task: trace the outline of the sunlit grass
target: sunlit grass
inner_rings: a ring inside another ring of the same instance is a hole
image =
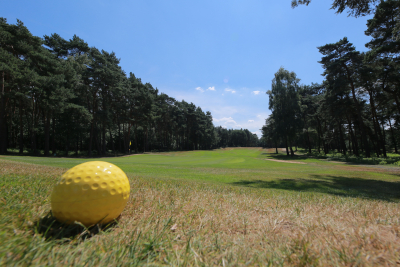
[[[264,150],[243,148],[212,151],[161,153],[157,154],[103,159],[119,166],[127,173],[131,184],[131,197],[119,221],[106,229],[95,227],[86,230],[78,225],[65,227],[51,220],[49,198],[53,186],[66,169],[86,160],[73,159],[22,157],[0,157],[0,265],[74,265],[100,266],[141,265],[204,266],[269,265],[371,265],[396,265],[400,255],[399,231],[400,193],[398,169],[386,169],[327,162],[316,159],[294,159],[308,164],[297,164],[268,161],[275,157]]]

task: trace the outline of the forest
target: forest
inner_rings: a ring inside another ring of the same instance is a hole
[[[267,93],[269,97],[269,108],[272,112],[262,129],[264,142],[271,147],[286,147],[287,155],[294,155],[293,146],[299,146],[307,149],[310,154],[314,149],[319,153],[327,154],[333,152],[348,155],[371,157],[387,157],[387,153],[398,153],[400,141],[400,56],[400,1],[353,1],[335,0],[332,7],[340,14],[346,7],[350,8],[349,15],[358,16],[373,13],[373,18],[368,20],[365,33],[372,40],[365,44],[369,51],[363,52],[357,51],[353,44],[345,37],[335,43],[327,44],[317,48],[323,56],[319,62],[322,66],[324,79],[321,84],[302,85],[295,72],[286,70],[282,67],[275,73],[271,88]],[[300,4],[307,4],[311,1],[292,1],[293,6]]]
[[[55,33],[41,37],[34,36],[19,19],[16,24],[8,24],[6,18],[0,18],[0,63],[1,83],[0,106],[0,154],[13,153],[28,153],[32,155],[75,155],[98,156],[158,151],[210,149],[229,146],[259,146],[260,142],[257,136],[246,129],[237,130],[214,127],[211,113],[183,100],[179,101],[161,92],[149,83],[144,83],[131,72],[127,75],[119,66],[120,60],[115,54],[89,46],[84,40],[75,35],[69,41]]]

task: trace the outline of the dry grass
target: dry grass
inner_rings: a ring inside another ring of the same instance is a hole
[[[227,266],[249,265],[256,266],[278,265],[309,266],[392,266],[400,263],[399,223],[400,205],[392,202],[345,197],[309,192],[293,192],[280,190],[251,188],[190,181],[142,177],[128,174],[131,184],[131,197],[117,225],[86,239],[74,237],[62,240],[46,240],[43,233],[37,231],[37,225],[50,209],[49,197],[54,183],[66,169],[5,161],[0,161],[0,207],[2,215],[0,222],[0,264],[34,265],[118,265]]]
[[[328,265],[361,263],[366,264],[383,264],[394,265],[399,257],[400,244],[397,236],[399,232],[398,215],[400,210],[398,204],[374,201],[347,199],[331,196],[272,193],[265,196],[251,190],[224,188],[211,188],[207,186],[188,185],[162,186],[156,189],[134,192],[133,197],[134,201],[130,203],[123,219],[124,225],[138,226],[135,222],[146,221],[155,215],[160,219],[173,218],[173,223],[177,224],[177,230],[168,238],[177,240],[173,246],[179,251],[185,250],[189,236],[195,249],[192,260],[198,259],[210,265],[223,263],[250,262],[261,265],[269,261],[275,264],[281,262],[286,264],[301,265],[315,264]],[[214,256],[212,252],[215,248],[216,238],[223,249]],[[153,211],[159,209],[158,205],[163,205],[162,213]]]

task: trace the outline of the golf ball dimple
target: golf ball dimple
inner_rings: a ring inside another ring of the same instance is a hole
[[[75,166],[62,175],[61,179],[54,187],[51,197],[51,203],[53,214],[58,221],[63,222],[70,223],[78,221],[87,226],[99,223],[107,223],[118,217],[123,210],[129,198],[130,187],[128,178],[124,172],[118,167],[110,163],[99,161],[88,162]]]

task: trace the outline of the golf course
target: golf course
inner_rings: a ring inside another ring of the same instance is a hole
[[[65,265],[88,266],[133,266],[137,265],[158,266],[162,265],[181,266],[236,266],[240,265],[265,266],[359,266],[394,265],[399,264],[400,202],[400,167],[392,165],[370,165],[336,161],[303,156],[289,157],[274,153],[275,149],[254,148],[230,148],[196,151],[151,153],[109,158],[71,158],[12,156],[0,156],[0,265],[33,265],[48,266]],[[86,228],[78,223],[66,226],[54,220],[51,212],[50,197],[53,187],[67,170],[78,164],[94,160],[100,160],[115,164],[127,174],[131,188],[129,201],[118,220],[102,229],[98,226]]]

